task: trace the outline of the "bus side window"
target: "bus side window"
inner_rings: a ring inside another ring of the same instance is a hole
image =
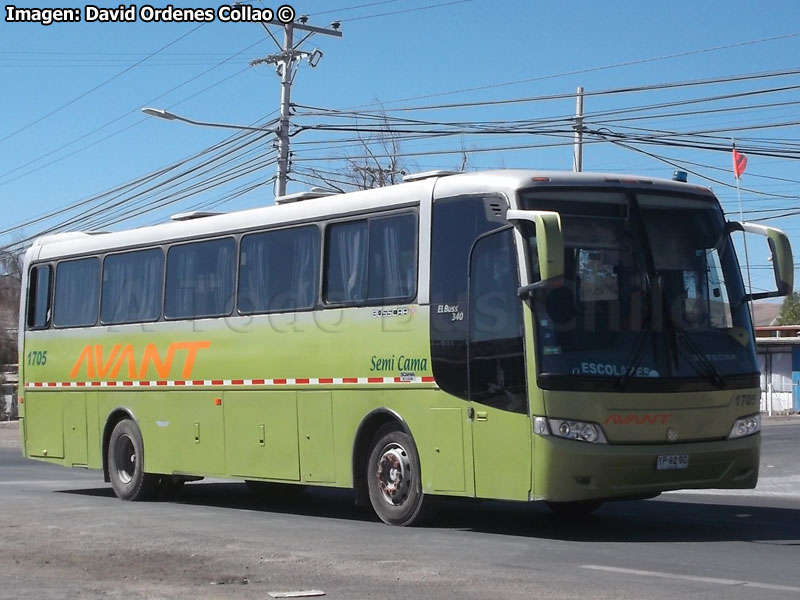
[[[73,327],[92,326],[97,322],[99,298],[100,268],[99,259],[95,257],[60,262],[56,267],[56,271],[53,316],[53,322],[56,327]]]
[[[238,309],[243,314],[313,309],[317,296],[317,287],[319,264],[319,231],[316,226],[305,226],[250,234],[243,237],[240,246],[240,269],[239,274]]]
[[[171,246],[167,255],[165,299],[165,318],[172,319],[223,316],[230,314],[233,308],[235,268],[236,258],[236,242],[232,237]]]
[[[140,322],[157,320],[161,312],[162,288],[164,259],[162,250],[158,248],[110,255],[106,256],[103,266],[103,278],[101,292],[101,323],[110,324]]]
[[[370,220],[370,233],[368,279],[368,300],[373,301],[400,301],[412,298],[416,290],[416,249],[417,245],[416,232],[416,217],[412,214],[400,214]]]
[[[512,229],[507,229],[481,238],[475,243],[470,262],[469,297],[470,308],[469,329],[469,379],[471,400],[504,410],[523,413],[527,411],[523,332],[522,306],[517,295],[519,283],[516,265],[516,257]]]
[[[417,244],[416,214],[404,213],[328,225],[326,233],[325,264],[325,279],[323,289],[323,300],[329,304],[379,305],[412,300],[416,292]]]
[[[430,340],[433,373],[437,383],[444,391],[464,399],[469,399],[468,380],[468,351],[470,312],[471,308],[468,296],[469,258],[471,248],[476,239],[485,233],[503,226],[505,219],[494,219],[495,212],[486,208],[508,204],[499,195],[488,195],[460,196],[438,199],[434,202],[433,209],[430,276]]]
[[[29,288],[27,310],[27,326],[31,329],[38,329],[45,328],[49,325],[50,315],[51,283],[52,285],[51,274],[52,268],[48,265],[40,265],[32,268],[30,273],[29,282]]]
[[[325,302],[334,304],[347,303],[359,303],[366,299],[367,289],[368,224],[367,220],[329,224],[326,234],[325,279],[323,298]]]

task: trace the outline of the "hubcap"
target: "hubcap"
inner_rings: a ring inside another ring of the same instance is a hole
[[[136,455],[135,448],[130,438],[126,435],[119,438],[115,447],[115,459],[117,476],[121,483],[128,485],[132,480],[136,469]]]
[[[377,465],[376,477],[379,491],[386,502],[395,506],[402,505],[408,497],[412,480],[411,473],[411,466],[405,448],[396,444],[390,444],[385,447]]]

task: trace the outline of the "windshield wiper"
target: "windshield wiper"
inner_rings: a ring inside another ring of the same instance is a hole
[[[616,385],[619,392],[623,391],[628,382],[638,367],[645,353],[646,345],[647,340],[651,332],[649,326],[649,318],[642,323],[642,328],[639,332],[630,351],[623,364],[624,372],[618,379]]]
[[[679,326],[670,318],[668,321],[677,342],[684,350],[688,355],[690,364],[701,374],[709,378],[715,386],[721,388],[725,386],[725,380],[713,363],[709,360],[684,329]]]

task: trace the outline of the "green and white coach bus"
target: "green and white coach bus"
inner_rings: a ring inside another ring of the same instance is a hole
[[[65,233],[39,239],[26,254],[20,322],[20,424],[25,456],[62,465],[101,469],[120,499],[143,500],[173,485],[202,477],[239,478],[265,488],[279,483],[353,488],[358,502],[371,505],[382,521],[403,526],[419,522],[441,496],[549,502],[557,510],[589,510],[609,499],[643,498],[682,488],[753,488],[759,468],[759,379],[748,300],[790,293],[793,280],[791,249],[783,232],[762,226],[726,221],[716,197],[706,188],[677,181],[610,175],[511,170],[467,174],[425,173],[393,187],[336,195],[307,193],[278,198],[277,205],[235,213],[182,215],[165,224],[115,233]],[[747,295],[731,238],[735,230],[764,235],[773,258],[776,291]]]

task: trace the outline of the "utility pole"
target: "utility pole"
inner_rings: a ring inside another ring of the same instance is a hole
[[[584,88],[580,85],[577,89],[576,100],[576,112],[574,130],[575,130],[573,152],[574,156],[573,161],[573,172],[581,172],[583,164],[583,155],[582,151],[583,137],[583,98]]]
[[[263,22],[264,28],[279,48],[280,52],[250,62],[251,67],[261,64],[274,64],[281,79],[280,116],[277,134],[278,150],[276,196],[286,195],[286,186],[288,178],[290,153],[289,148],[290,109],[291,89],[297,69],[296,62],[306,58],[312,67],[316,67],[323,54],[318,48],[311,53],[297,50],[303,43],[316,33],[338,37],[342,36],[339,22],[333,22],[330,29],[307,25],[308,17],[302,16],[295,22],[283,23],[277,20]],[[278,25],[284,28],[284,41],[282,46],[266,25]],[[308,32],[298,43],[294,43],[294,30]]]

